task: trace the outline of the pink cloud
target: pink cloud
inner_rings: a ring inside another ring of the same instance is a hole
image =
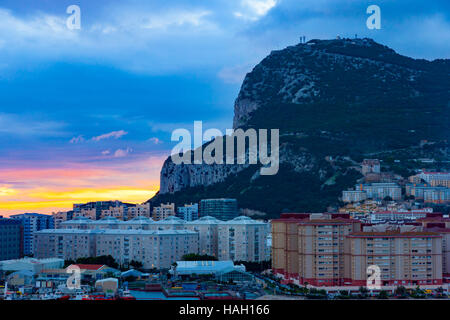
[[[152,142],[157,145],[160,144],[161,144],[164,142],[156,137],[153,137],[148,140],[151,142]]]
[[[128,148],[124,149],[117,149],[114,154],[114,157],[118,158],[120,157],[124,157],[128,155],[128,154],[132,152],[132,149],[131,148]]]
[[[84,142],[82,141],[86,141],[85,140],[82,135],[78,135],[80,136],[74,137],[70,140],[70,143],[74,144]]]

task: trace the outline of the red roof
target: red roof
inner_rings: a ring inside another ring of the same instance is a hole
[[[96,271],[103,267],[105,265],[95,264],[73,264],[79,267],[80,269],[85,270],[91,270]]]
[[[448,172],[427,172],[425,171],[422,173],[427,174],[431,174],[435,175],[437,174],[446,175],[450,173]]]

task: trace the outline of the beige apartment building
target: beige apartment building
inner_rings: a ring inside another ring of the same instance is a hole
[[[54,225],[56,229],[59,229],[61,225],[61,223],[69,220],[72,219],[73,212],[69,211],[66,211],[62,212],[56,212],[52,213],[52,216],[54,220]]]
[[[353,232],[360,230],[361,226],[359,221],[351,219],[339,218],[331,219],[331,216],[326,214],[322,215],[313,214],[310,217],[303,215],[298,219],[293,218],[272,220],[272,254],[273,262],[272,267],[275,273],[280,273],[287,278],[294,279],[300,284],[308,284],[325,286],[342,285],[344,277],[344,246],[345,236]]]
[[[376,265],[380,267],[382,285],[390,285],[441,284],[443,263],[442,250],[442,235],[436,232],[413,231],[405,231],[361,232],[361,225],[359,221],[332,214],[324,214],[319,218],[314,214],[299,214],[272,220],[272,264],[273,272],[297,284],[310,284],[316,286],[341,286],[348,285],[355,286],[366,285],[367,276],[367,266]]]
[[[155,220],[162,220],[170,216],[175,216],[175,204],[173,203],[162,204],[160,206],[156,207],[153,208],[152,218]]]
[[[384,232],[358,232],[347,236],[345,255],[346,262],[345,277],[345,284],[356,286],[366,285],[367,279],[367,268],[372,265],[379,266],[381,285],[385,286],[412,285],[435,285],[442,284],[442,237],[439,233],[429,232],[404,232],[386,231]]]
[[[111,206],[107,209],[102,209],[100,215],[100,219],[102,219],[106,217],[113,217],[117,219],[124,220],[125,220],[124,217],[126,217],[127,211],[128,208],[126,206],[122,205],[120,206]]]
[[[231,220],[221,222],[218,226],[218,256],[219,260],[245,261],[254,262],[264,261],[266,257],[267,225],[267,223],[254,220],[245,216],[240,216]]]
[[[150,218],[151,216],[151,204],[149,203],[144,203],[142,204],[137,204],[133,206],[128,206],[127,216],[127,220],[130,220],[139,217],[145,217]]]
[[[76,217],[85,217],[90,219],[95,220],[96,218],[97,213],[95,208],[86,209],[84,208],[77,212],[74,212],[73,216]]]

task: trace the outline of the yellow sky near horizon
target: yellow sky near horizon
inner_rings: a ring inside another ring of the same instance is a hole
[[[96,201],[117,200],[132,203],[141,203],[153,197],[159,189],[159,172],[165,157],[151,157],[126,163],[119,166],[96,166],[90,165],[59,168],[18,168],[6,170],[0,170],[0,181],[14,181],[6,183],[0,183],[0,216],[6,217],[13,214],[32,212],[51,214],[53,212],[71,210],[74,203],[82,203]]]

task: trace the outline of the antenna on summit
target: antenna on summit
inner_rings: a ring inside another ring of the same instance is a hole
[[[300,36],[300,43],[306,43],[306,36]]]

